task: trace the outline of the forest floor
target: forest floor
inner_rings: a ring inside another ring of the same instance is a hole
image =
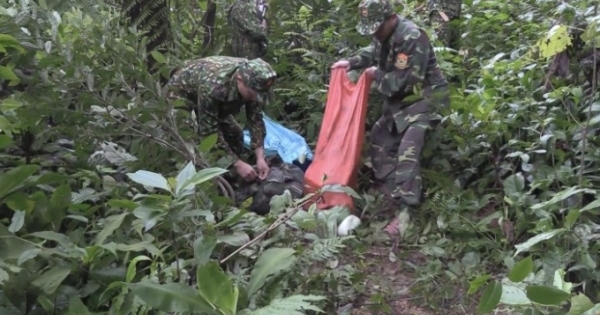
[[[350,264],[365,277],[363,281],[364,289],[360,297],[353,302],[351,315],[365,315],[369,314],[378,315],[432,315],[436,314],[451,315],[475,315],[479,301],[479,294],[467,295],[469,279],[463,278],[452,282],[448,277],[442,277],[434,272],[428,275],[428,257],[422,253],[419,248],[400,242],[396,248],[386,235],[378,231],[383,224],[373,222],[376,227],[375,232],[371,226],[368,236],[360,236],[369,244],[362,249],[349,249],[341,259],[339,266],[343,264]],[[518,314],[507,309],[490,313],[500,315],[509,315]],[[451,292],[452,297],[444,298],[444,287],[446,292]]]

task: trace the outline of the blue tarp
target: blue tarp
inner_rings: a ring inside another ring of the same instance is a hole
[[[266,156],[272,156],[279,155],[282,160],[286,163],[294,164],[298,164],[299,157],[304,154],[306,160],[310,162],[313,158],[313,154],[305,139],[297,133],[284,127],[284,126],[273,120],[263,113],[263,119],[266,129],[266,133],[264,141],[264,150]],[[244,130],[244,146],[248,149],[250,149],[250,138],[251,134],[248,130]]]

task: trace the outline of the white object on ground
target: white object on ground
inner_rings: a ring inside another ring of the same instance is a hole
[[[338,229],[338,235],[344,236],[348,235],[350,231],[358,227],[361,223],[361,221],[357,216],[353,215],[349,215],[339,224]]]

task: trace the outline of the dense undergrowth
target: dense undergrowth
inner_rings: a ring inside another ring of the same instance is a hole
[[[156,314],[170,312],[205,314],[300,314],[307,310],[344,314],[348,310],[340,308],[364,293],[364,274],[357,265],[338,266],[340,252],[363,251],[380,223],[367,219],[376,213],[377,197],[363,193],[356,199],[366,217],[357,236],[338,237],[329,226],[336,224],[337,216],[294,211],[305,200],[291,200],[288,194],[273,199],[271,214],[263,218],[234,207],[210,183],[226,166],[211,149],[215,139],[197,139],[188,112],[166,107],[160,82],[181,59],[228,53],[224,3],[219,2],[213,46],[202,46],[202,27],[198,18],[208,3],[180,0],[172,5],[174,43],[170,53],[150,52],[159,71],[148,71],[144,39],[136,30],[123,26],[119,7],[86,1],[0,0],[0,150],[0,314]],[[584,31],[587,48],[595,45],[596,6],[589,1],[524,1],[464,1],[460,52],[438,47],[437,54],[445,74],[453,80],[452,106],[424,152],[425,203],[408,225],[402,241],[404,248],[417,248],[425,258],[422,264],[403,263],[419,280],[414,293],[434,309],[444,301],[456,301],[457,285],[472,294],[482,290],[479,311],[492,311],[499,302],[533,314],[596,314],[600,300],[598,259],[599,155],[598,127],[600,107],[595,97],[596,85],[586,83],[576,62],[572,62],[572,77],[560,79],[549,75],[552,59],[534,59],[532,51],[552,56],[566,47],[568,37],[547,33],[554,24],[571,25],[586,18],[591,26]],[[267,57],[281,77],[276,86],[276,101],[266,112],[302,134],[313,144],[319,129],[331,63],[370,41],[355,32],[357,1],[272,1],[270,12],[270,50]],[[428,22],[420,4],[410,2],[402,12],[422,26]],[[368,126],[378,117],[380,97],[372,93]],[[366,191],[370,183],[365,170],[358,191]],[[212,167],[197,171],[192,162],[206,161]],[[250,242],[267,230],[266,237]]]

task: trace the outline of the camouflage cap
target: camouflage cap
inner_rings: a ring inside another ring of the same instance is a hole
[[[356,28],[359,33],[363,35],[373,35],[377,31],[379,27],[386,19],[394,14],[394,10],[389,0],[362,0],[359,5],[360,18],[360,22]]]
[[[239,68],[239,72],[242,77],[244,84],[251,89],[257,92],[257,101],[264,102],[269,99],[269,92],[278,75],[276,73],[268,63],[259,58],[255,59],[249,60]]]

